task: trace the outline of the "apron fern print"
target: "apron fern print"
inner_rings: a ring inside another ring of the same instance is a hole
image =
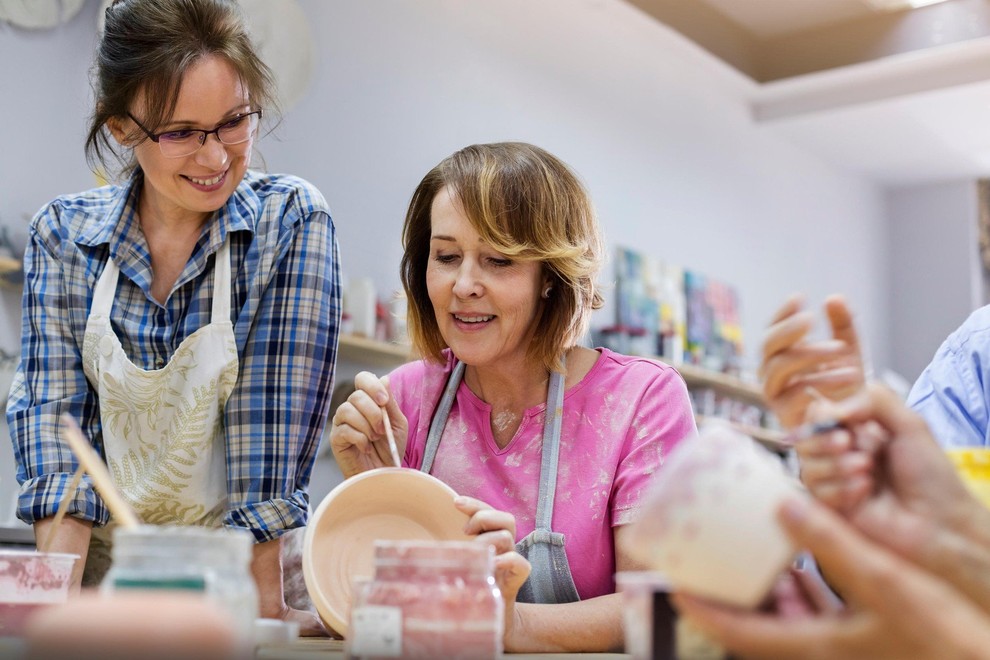
[[[161,370],[144,370],[129,360],[111,326],[109,318],[119,272],[112,260],[108,262],[97,286],[84,340],[83,355],[86,375],[98,393],[104,452],[113,480],[123,496],[145,523],[219,526],[227,503],[223,408],[238,379],[238,359],[230,312],[230,267],[227,243],[216,254],[212,321],[186,338]],[[93,530],[102,542],[109,541],[109,530]]]

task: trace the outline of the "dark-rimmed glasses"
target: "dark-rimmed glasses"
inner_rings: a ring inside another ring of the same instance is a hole
[[[210,130],[186,128],[155,133],[149,130],[128,111],[127,116],[146,134],[149,139],[158,144],[163,156],[167,158],[178,158],[193,154],[203,145],[209,135],[214,134],[222,144],[230,146],[246,142],[254,136],[262,115],[262,109],[238,115]]]

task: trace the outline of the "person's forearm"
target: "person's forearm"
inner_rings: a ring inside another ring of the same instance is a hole
[[[622,594],[611,594],[578,602],[558,605],[519,603],[515,605],[514,624],[510,639],[506,639],[506,652],[515,653],[582,652],[598,652],[621,651],[623,646],[622,609]]]
[[[257,587],[259,603],[259,613],[262,618],[283,618],[287,609],[284,596],[283,577],[283,570],[281,558],[281,538],[266,542],[258,543],[254,546],[251,570]]]
[[[81,586],[82,577],[87,558],[89,545],[92,534],[92,522],[66,516],[59,524],[51,540],[48,551],[80,555],[73,568],[70,586],[70,593],[74,595],[78,594]],[[33,527],[36,543],[39,548],[49,540],[49,535],[52,531],[54,518],[45,518],[34,523]]]

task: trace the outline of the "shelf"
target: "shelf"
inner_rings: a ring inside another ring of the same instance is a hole
[[[338,352],[338,358],[380,366],[398,366],[412,359],[412,349],[410,345],[389,343],[354,335],[341,335],[339,339]]]
[[[766,407],[766,402],[760,387],[754,384],[748,383],[736,377],[712,371],[691,364],[684,363],[673,366],[680,372],[688,387],[710,387],[734,399],[762,407]]]
[[[20,523],[15,522],[8,525],[0,526],[0,546],[15,545],[34,546],[35,542],[33,527]]]
[[[413,359],[411,345],[388,343],[354,335],[341,335],[339,339],[338,357],[344,359],[376,366],[394,367]],[[761,391],[756,385],[748,384],[735,377],[706,370],[691,364],[681,364],[676,367],[688,385],[694,387],[710,387],[726,395],[754,405],[764,406],[765,402]],[[734,428],[744,434],[753,438],[773,451],[782,452],[788,448],[783,442],[784,432],[731,422],[727,422]],[[697,415],[696,419],[699,426],[710,420],[718,419]]]
[[[0,286],[7,288],[19,288],[23,282],[23,264],[21,260],[5,256],[0,256]]]
[[[715,417],[709,417],[702,415],[696,415],[696,422],[699,427],[708,422],[715,422],[727,424],[736,430],[756,440],[769,449],[776,452],[781,453],[787,451],[790,447],[784,440],[786,434],[782,431],[742,424]]]
[[[407,344],[388,343],[355,335],[341,335],[339,339],[339,357],[355,361],[373,363],[377,365],[398,365],[413,359],[412,348]],[[704,369],[695,365],[683,363],[675,366],[684,379],[688,386],[695,387],[703,386],[712,388],[735,399],[765,408],[765,399],[758,385],[747,383],[736,377]]]

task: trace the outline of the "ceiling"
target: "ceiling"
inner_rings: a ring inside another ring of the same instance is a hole
[[[714,64],[740,80],[756,122],[771,128],[838,165],[892,187],[955,179],[990,177],[990,0],[950,0],[910,10],[899,6],[901,0],[627,0],[705,51]]]

